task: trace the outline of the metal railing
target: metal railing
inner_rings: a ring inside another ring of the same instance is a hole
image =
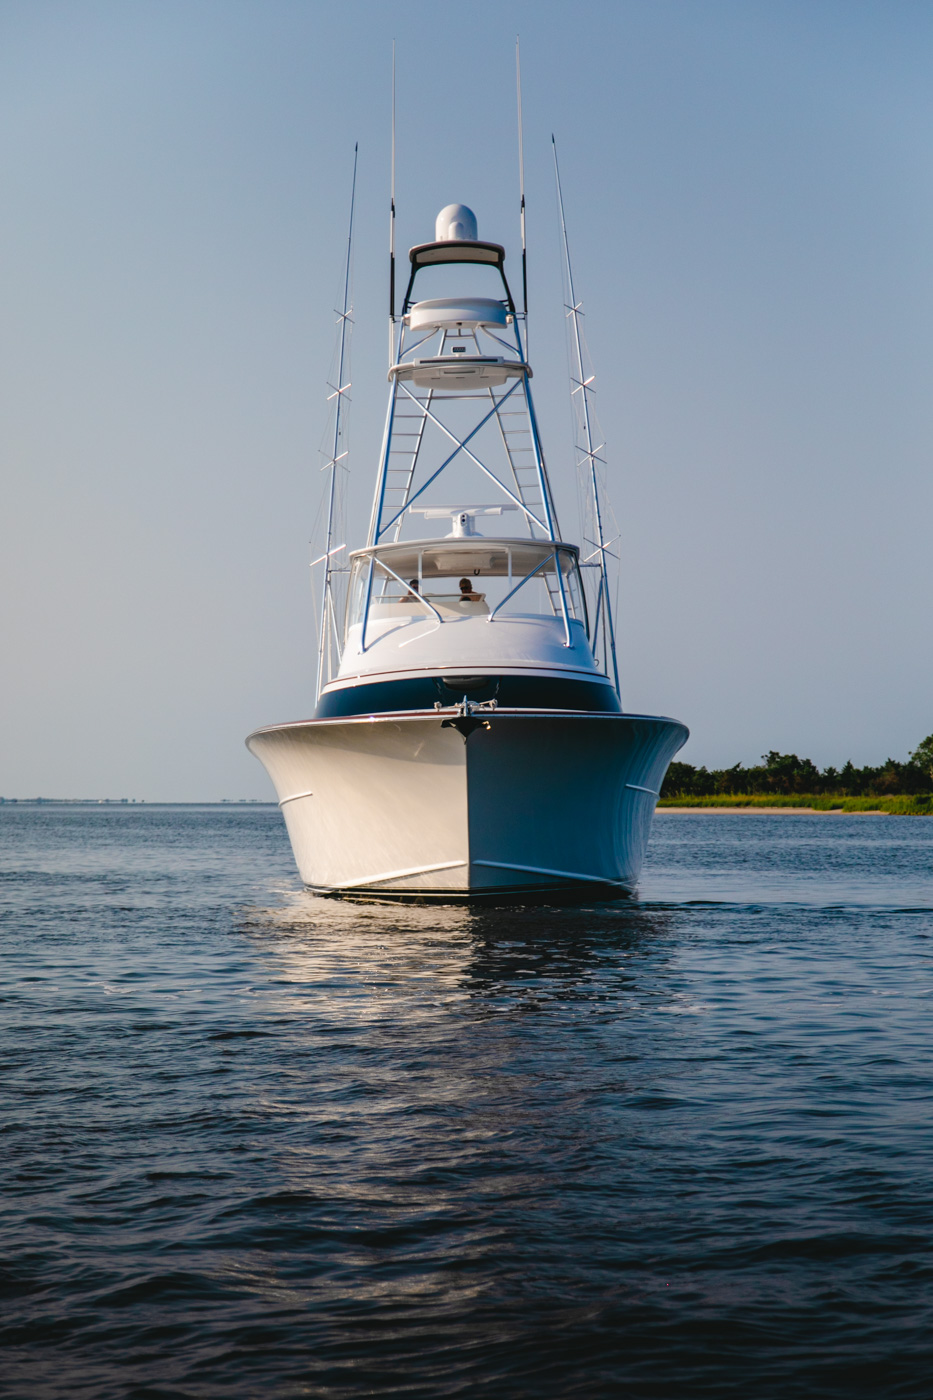
[[[439,623],[444,622],[440,612],[418,591],[412,592],[409,584],[397,574],[382,560],[373,555],[371,557],[362,627],[360,648],[361,652],[365,652],[366,646],[366,634],[372,600],[372,587],[374,567],[377,566],[406,589],[414,602],[420,603],[432,613]]]
[[[570,620],[559,557],[560,551],[555,551],[549,554],[510,591],[496,606],[490,613],[486,620],[490,623],[495,620],[497,614],[526,584],[551,562],[555,564],[561,603],[562,620],[564,625],[565,637],[564,646],[569,647],[573,645],[570,627]]]

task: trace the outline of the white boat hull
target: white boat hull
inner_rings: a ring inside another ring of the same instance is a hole
[[[285,724],[258,730],[246,742],[270,774],[278,795],[300,875],[307,885],[320,892],[453,899],[602,887],[633,892],[644,857],[657,795],[669,762],[688,737],[686,727],[671,719],[619,714],[499,710],[464,721],[451,712],[396,713]]]

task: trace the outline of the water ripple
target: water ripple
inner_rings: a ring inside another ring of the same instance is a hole
[[[884,1397],[927,1400],[933,1368],[933,1149],[928,999],[933,989],[933,821],[881,817],[659,816],[640,899],[568,908],[457,909],[319,900],[298,887],[278,813],[266,808],[87,809],[0,808],[0,911],[5,973],[1,993],[0,1385],[5,1396],[75,1400],[328,1396],[691,1397]]]

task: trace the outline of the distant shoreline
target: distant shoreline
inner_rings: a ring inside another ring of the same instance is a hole
[[[51,806],[166,807],[198,807],[267,806],[274,807],[278,805],[273,799],[234,799],[177,801],[173,800],[135,799],[95,799],[91,798],[77,799],[36,797],[30,798],[0,797],[0,806]]]
[[[716,806],[684,805],[673,802],[658,803],[657,810],[678,813],[723,815],[728,814],[751,815],[787,814],[794,815],[893,815],[902,813],[893,813],[878,808],[847,811],[840,807],[830,808],[816,808],[804,806],[742,806],[734,804]]]
[[[662,797],[657,804],[656,811],[702,814],[730,813],[746,814],[859,815],[880,815],[933,816],[933,798],[897,795],[888,797],[833,797],[802,794],[799,798],[761,794],[725,794],[711,797]],[[0,797],[0,807],[14,807],[157,808],[161,807],[184,808],[264,807],[277,808],[277,802],[269,799],[234,799],[182,801],[134,799],[20,798]]]
[[[657,805],[658,810],[689,812],[722,812],[727,811],[743,813],[768,812],[792,813],[796,812],[827,815],[876,814],[918,816],[933,816],[933,798],[926,796],[913,797],[904,795],[865,797],[828,796],[805,794],[798,796],[759,794],[724,794],[720,796],[691,797],[679,796],[660,799]]]

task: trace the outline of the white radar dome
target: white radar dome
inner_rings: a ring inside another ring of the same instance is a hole
[[[462,204],[449,204],[436,216],[436,242],[455,240],[460,241],[476,241],[478,237],[476,217],[472,210]]]

